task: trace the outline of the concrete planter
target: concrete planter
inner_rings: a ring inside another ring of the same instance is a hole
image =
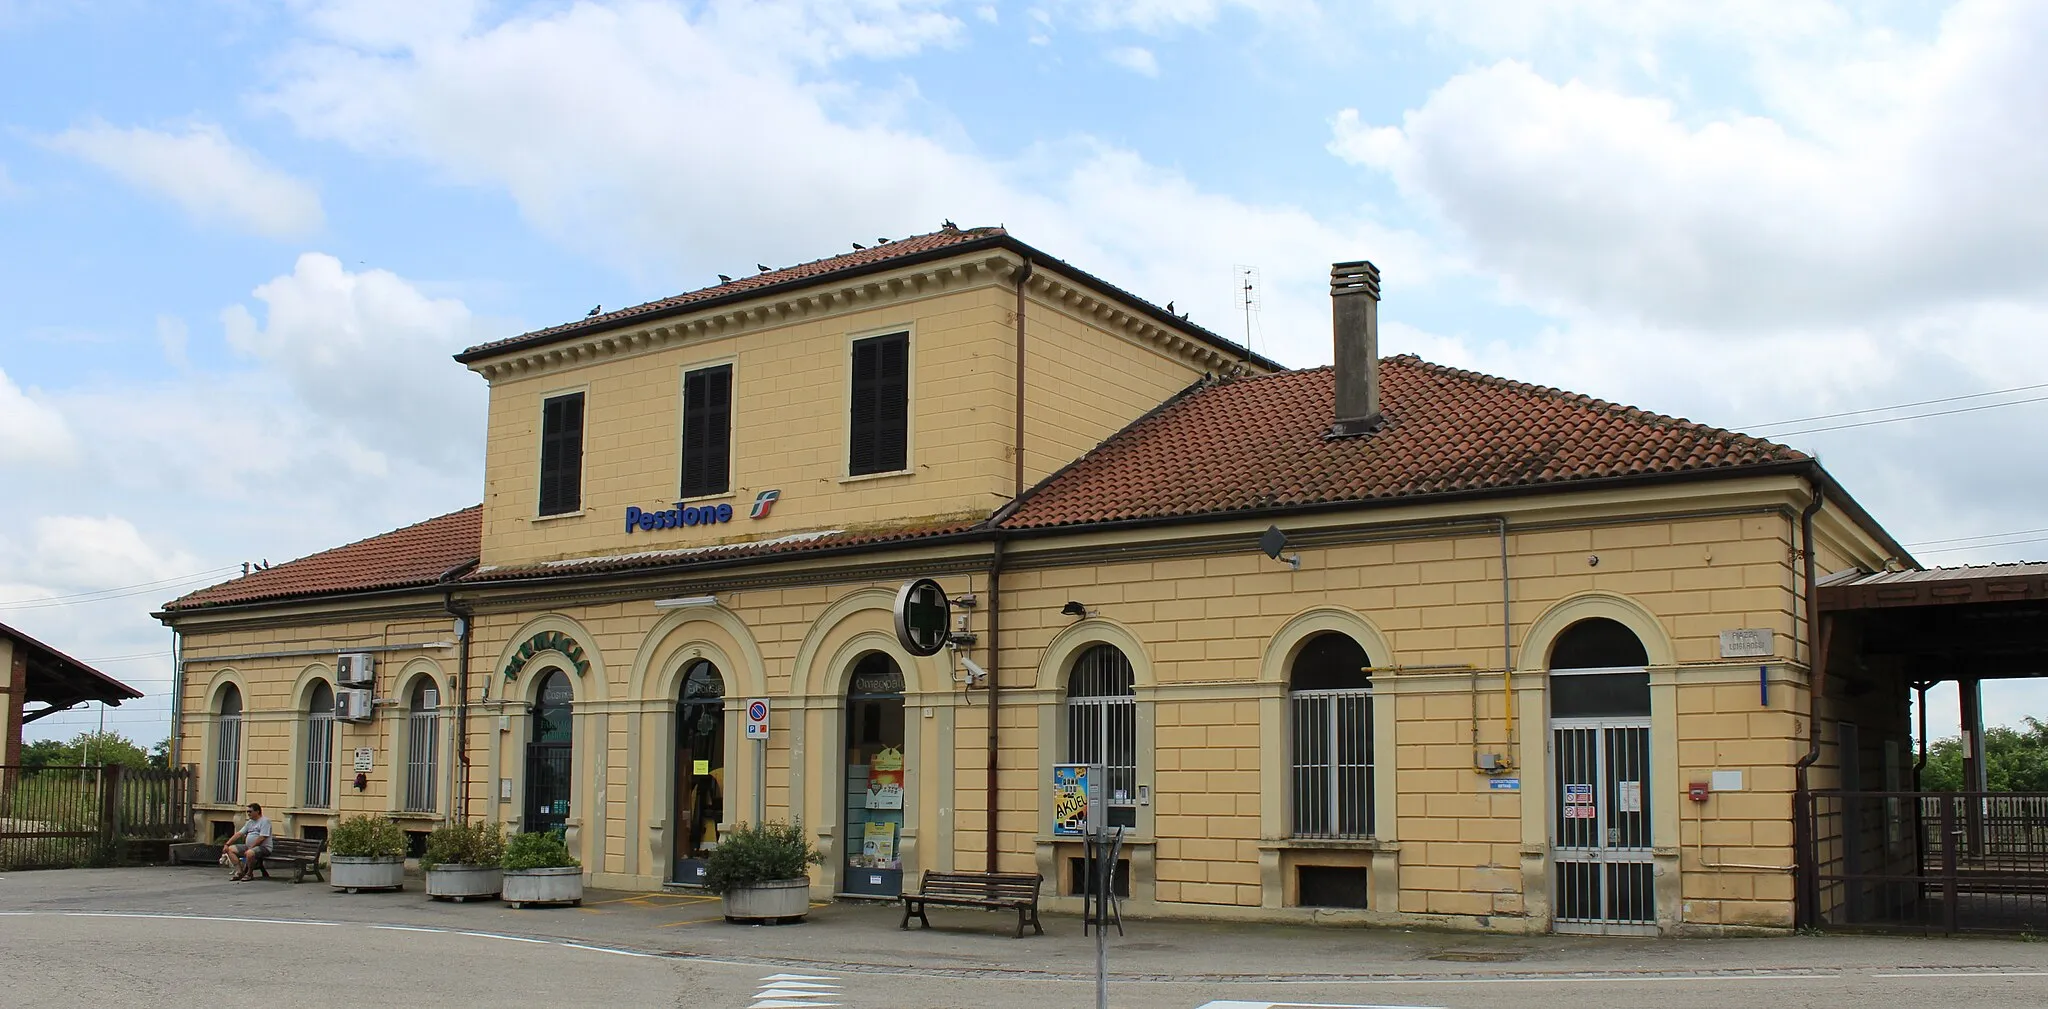
[[[734,888],[723,894],[724,916],[727,921],[779,923],[801,921],[808,911],[810,880],[802,878],[786,880],[774,880]]]
[[[402,890],[404,881],[404,860],[400,858],[330,855],[330,886],[351,894],[364,890]]]
[[[458,903],[477,898],[496,897],[501,891],[503,874],[501,869],[494,865],[441,864],[426,870],[426,892],[430,898],[452,900]]]
[[[530,904],[559,904],[580,905],[583,891],[582,868],[577,866],[520,870],[505,870],[502,874],[502,898],[514,908],[522,908]]]

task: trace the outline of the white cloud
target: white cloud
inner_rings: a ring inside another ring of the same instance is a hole
[[[479,420],[485,395],[484,383],[448,358],[479,339],[466,306],[458,300],[429,298],[407,281],[383,269],[352,273],[330,254],[308,253],[299,256],[293,272],[259,285],[252,294],[266,306],[266,318],[261,325],[244,305],[232,305],[222,313],[228,345],[270,366],[310,412],[340,424],[372,449],[425,462],[462,464],[474,460],[481,451]]]
[[[20,184],[13,180],[5,163],[0,161],[0,200],[9,200],[23,195],[26,191]]]
[[[1109,62],[1145,77],[1156,78],[1160,72],[1157,60],[1153,52],[1143,47],[1131,46],[1111,48],[1105,53],[1105,57]]]
[[[0,463],[61,463],[72,459],[76,446],[72,434],[62,415],[49,405],[41,394],[33,390],[23,390],[0,369]]]
[[[165,550],[147,541],[132,522],[120,516],[49,515],[36,518],[28,556],[18,572],[39,584],[52,586],[68,592],[90,591],[166,580],[193,573],[204,566],[188,553],[177,549]]]
[[[48,139],[49,146],[94,164],[135,187],[171,200],[199,222],[227,225],[261,235],[281,238],[311,234],[322,226],[323,214],[319,197],[311,185],[276,168],[234,142],[217,125],[196,124],[179,133],[95,123],[65,131]]]
[[[1318,5],[1312,0],[1064,0],[1057,4],[1062,14],[1069,16],[1084,28],[1096,31],[1128,29],[1151,34],[1161,34],[1171,30],[1207,28],[1221,18],[1226,11],[1237,10],[1266,21],[1307,22],[1319,15]]]
[[[159,315],[156,320],[157,334],[166,362],[181,371],[189,368],[188,348],[189,340],[189,328],[181,318],[169,315]]]
[[[1774,117],[1689,115],[1669,99],[1625,94],[1576,81],[1553,82],[1523,63],[1508,60],[1454,77],[1394,126],[1371,126],[1347,111],[1335,122],[1334,152],[1391,176],[1405,196],[1432,209],[1467,241],[1473,262],[1504,277],[1513,296],[1552,311],[1578,306],[1667,324],[1755,331],[1758,327],[1870,321],[1979,298],[2032,298],[2048,294],[2048,148],[2034,140],[2047,132],[2048,5],[1960,6],[1945,19],[1938,42],[1918,58],[1881,66],[1821,67],[1799,76],[1806,85],[1836,87],[1882,75],[1897,83],[1865,99],[1877,104],[1821,133]],[[1809,109],[1853,100],[1840,93],[1801,101]]]
[[[1852,25],[1852,16],[1830,0],[1725,0],[1712,4],[1673,0],[1380,0],[1379,5],[1401,23],[1416,25],[1438,37],[1494,55],[1529,55],[1562,49],[1586,52],[1650,46],[1679,37],[1694,45],[1702,41],[1778,45],[1840,35]]]
[[[808,260],[849,240],[929,231],[947,217],[966,225],[995,223],[1131,289],[1174,300],[1198,321],[1235,334],[1229,273],[1232,262],[1262,262],[1271,281],[1267,326],[1302,338],[1304,346],[1261,348],[1311,362],[1328,358],[1324,271],[1329,261],[1399,249],[1410,280],[1428,276],[1443,264],[1420,239],[1359,217],[1322,222],[1294,206],[1252,204],[1206,190],[1131,153],[1084,137],[1050,141],[1005,160],[967,147],[952,129],[918,129],[927,108],[884,102],[845,80],[818,77],[818,61],[847,55],[812,42],[816,27],[765,33],[752,10],[715,6],[699,21],[670,8],[630,3],[615,7],[586,5],[474,28],[455,40],[423,41],[397,56],[334,43],[296,52],[267,101],[307,134],[378,154],[423,162],[461,182],[506,190],[533,224],[571,247],[683,290],[743,264]],[[907,38],[935,38],[908,9]],[[873,31],[887,35],[899,21],[879,20]]]

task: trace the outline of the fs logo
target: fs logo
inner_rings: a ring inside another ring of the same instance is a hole
[[[780,498],[780,489],[770,489],[759,492],[753,504],[750,517],[755,520],[768,518],[775,504]]]

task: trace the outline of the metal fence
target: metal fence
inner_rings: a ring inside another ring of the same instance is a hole
[[[1292,811],[1294,836],[1305,838],[1366,838],[1373,834],[1371,728],[1371,695],[1366,689],[1293,691],[1290,695],[1292,734]]]
[[[405,810],[416,812],[430,812],[436,809],[436,763],[438,736],[438,713],[431,708],[408,714],[408,735],[406,769]]]
[[[164,842],[189,836],[194,773],[189,769],[139,770],[114,766],[43,766],[0,765],[0,870],[110,865],[130,860],[131,842]]]
[[[1806,922],[1824,927],[1941,932],[1993,931],[2032,932],[2048,931],[2048,793],[1938,793],[1821,791],[1802,797],[1802,909]]]

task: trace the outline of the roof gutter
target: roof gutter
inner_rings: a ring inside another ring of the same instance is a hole
[[[1087,523],[1004,528],[1005,536],[1022,538],[1119,531],[1349,511],[1556,494],[1679,483],[1784,475],[1809,476],[1815,466],[1809,461],[1803,460],[1718,470],[1640,474],[1594,480],[1511,486],[1373,499],[1356,499],[1234,510],[1191,515],[1152,516]],[[1486,523],[1492,519],[1481,515],[1473,520]]]

